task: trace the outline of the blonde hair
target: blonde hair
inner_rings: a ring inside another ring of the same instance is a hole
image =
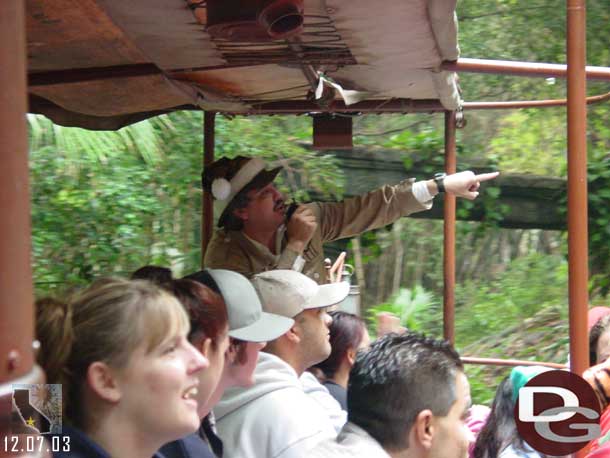
[[[36,330],[42,347],[38,356],[39,364],[45,369],[49,383],[61,383],[63,388],[64,410],[68,420],[76,426],[83,426],[82,387],[89,367],[93,362],[100,361],[119,369],[125,367],[134,350],[144,344],[147,353],[159,345],[169,336],[188,331],[189,323],[186,312],[175,297],[148,281],[116,279],[112,278],[96,283],[66,303],[48,299],[39,300],[36,304],[37,311]]]

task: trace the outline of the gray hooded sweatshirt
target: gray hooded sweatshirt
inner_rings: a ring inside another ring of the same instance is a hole
[[[221,401],[214,409],[218,433],[223,442],[225,456],[233,458],[306,458],[312,448],[324,439],[336,437],[336,431],[324,409],[304,392],[303,387],[294,369],[280,358],[261,351],[255,372],[255,384],[248,388],[233,388],[226,391]]]

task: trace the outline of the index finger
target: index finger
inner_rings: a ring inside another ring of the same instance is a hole
[[[474,178],[478,181],[481,182],[490,180],[496,178],[499,174],[501,172],[492,172],[488,173],[485,173],[477,175],[476,174]]]

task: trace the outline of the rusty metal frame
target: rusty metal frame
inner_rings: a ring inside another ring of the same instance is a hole
[[[201,265],[203,269],[206,250],[213,233],[214,212],[213,203],[213,196],[203,188],[202,205],[201,232]],[[204,114],[204,143],[203,168],[214,162],[215,150],[215,122],[216,112],[205,111]]]
[[[322,107],[311,101],[279,101],[263,103],[251,100],[243,101],[254,107],[246,113],[230,113],[236,115],[277,115],[315,113],[341,113],[357,115],[361,114],[408,113],[422,112],[426,113],[443,112],[447,110],[438,100],[391,99],[387,100],[366,100],[347,106],[342,101],[334,101],[330,106]],[[461,107],[466,111],[474,110],[497,109],[540,108],[567,106],[567,99],[546,99],[544,100],[513,101],[471,102],[464,102]],[[585,102],[592,105],[610,100],[610,92],[588,97]]]
[[[482,73],[519,76],[540,77],[555,77],[564,78],[568,77],[568,65],[562,64],[539,63],[514,61],[496,60],[465,58],[461,58],[453,62],[445,62],[440,66],[443,70],[459,72]],[[585,66],[584,69],[587,79],[600,80],[610,80],[610,67]]]
[[[558,369],[565,369],[567,365],[548,362],[542,362],[525,360],[511,359],[483,358],[473,357],[461,357],[461,361],[465,364],[482,365],[511,366],[543,366]]]
[[[277,101],[262,103],[255,100],[245,100],[243,102],[253,107],[246,113],[231,113],[237,115],[243,114],[254,115],[269,115],[323,113],[341,113],[357,115],[363,113],[403,113],[426,112],[443,112],[446,110],[438,100],[432,99],[417,100],[409,99],[392,99],[388,100],[369,100],[360,102],[347,106],[341,101],[336,100],[328,106],[324,107],[320,107],[314,102],[305,100],[283,101]]]
[[[586,137],[587,113],[585,100],[586,96],[586,76],[585,72],[586,58],[586,15],[585,0],[567,0],[567,34],[568,86],[567,127],[568,149],[568,224],[569,298],[570,358],[571,370],[581,375],[588,366],[588,342],[587,321],[588,299],[588,229],[587,160],[587,141]],[[585,456],[580,453],[576,456]]]
[[[444,195],[444,225],[443,256],[444,299],[443,306],[443,332],[444,338],[453,344],[455,343],[455,286],[456,282],[455,273],[455,253],[456,231],[456,197],[448,193]],[[445,121],[444,125],[445,133],[444,137],[445,149],[445,171],[448,175],[456,172],[457,165],[456,152],[456,120],[454,111],[447,111],[445,114]]]
[[[607,100],[610,94],[587,98],[586,93],[587,78],[596,79],[605,79],[610,73],[610,69],[598,67],[586,67],[586,9],[584,0],[567,0],[567,45],[568,66],[544,65],[516,66],[509,62],[496,62],[488,65],[482,61],[460,62],[444,66],[446,70],[463,71],[477,71],[485,73],[497,73],[512,74],[524,76],[554,76],[567,77],[568,87],[567,105],[568,157],[568,248],[569,270],[569,323],[570,345],[570,371],[580,375],[588,368],[588,334],[587,330],[588,286],[587,157],[586,129],[587,119],[587,104]],[[464,363],[502,365],[511,366],[524,361],[484,358],[463,358]],[[453,336],[453,321],[444,323],[445,336]],[[446,296],[444,306],[444,316],[453,319],[445,308],[453,309],[453,305]],[[562,101],[547,101],[540,106],[552,106],[563,105]],[[496,103],[493,108],[515,108],[514,103],[508,103],[500,106]],[[574,454],[578,458],[584,458],[583,451]],[[446,246],[452,242],[445,241],[445,248],[450,250],[455,248]],[[478,104],[477,108],[492,108]],[[554,363],[535,363],[550,366]],[[446,151],[448,136],[446,132]]]
[[[78,68],[67,70],[59,70],[40,72],[33,72],[28,74],[28,85],[32,87],[59,84],[65,84],[116,78],[121,78],[152,75],[164,73],[170,76],[182,73],[214,70],[252,66],[252,64],[230,64],[169,70],[165,72],[154,64],[149,63],[90,68]],[[453,62],[444,62],[440,68],[447,71],[538,77],[556,77],[563,78],[567,77],[567,65],[559,64],[541,63],[463,58]],[[587,79],[598,80],[610,80],[610,67],[586,66]]]
[[[28,152],[26,115],[27,109],[26,94],[25,9],[24,2],[17,0],[5,0],[0,5],[0,55],[0,133],[2,140],[0,144],[0,155],[2,162],[0,169],[0,206],[2,213],[0,220],[0,302],[0,375],[0,383],[4,383],[18,376],[23,376],[32,368],[33,356],[31,345],[33,338],[33,296],[30,261],[30,212]]]
[[[32,343],[34,336],[34,299],[30,258],[31,237],[27,126],[26,122],[27,102],[26,71],[25,3],[19,0],[3,0],[0,4],[0,57],[0,110],[0,155],[2,162],[0,169],[0,207],[2,214],[0,221],[0,307],[0,436],[10,435],[13,390],[11,385],[19,381],[25,383],[43,383],[44,373],[36,366]],[[23,457],[31,455],[22,451],[16,454]]]
[[[544,108],[566,106],[568,102],[567,99],[551,99],[547,100],[518,101],[480,102],[464,102],[462,106],[464,110],[506,109],[531,108]],[[591,105],[610,100],[610,92],[598,95],[587,97],[586,100],[587,105]]]

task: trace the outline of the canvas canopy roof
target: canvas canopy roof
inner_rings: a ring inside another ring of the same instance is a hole
[[[148,117],[178,109],[197,108],[225,113],[248,114],[260,112],[263,107],[286,106],[297,107],[291,112],[308,112],[320,102],[313,94],[321,77],[326,90],[321,99],[330,97],[340,104],[360,101],[383,104],[392,99],[439,101],[445,109],[456,109],[460,103],[455,73],[441,70],[441,62],[457,60],[459,54],[455,2],[450,0],[385,0],[381,2],[358,0],[303,0],[303,30],[295,37],[264,41],[232,41],[209,34],[208,8],[212,1],[174,0],[27,0],[27,32],[30,111],[45,114],[57,123],[95,129],[115,129]],[[334,87],[349,91],[346,99]],[[231,0],[232,4],[248,4],[243,1]]]

